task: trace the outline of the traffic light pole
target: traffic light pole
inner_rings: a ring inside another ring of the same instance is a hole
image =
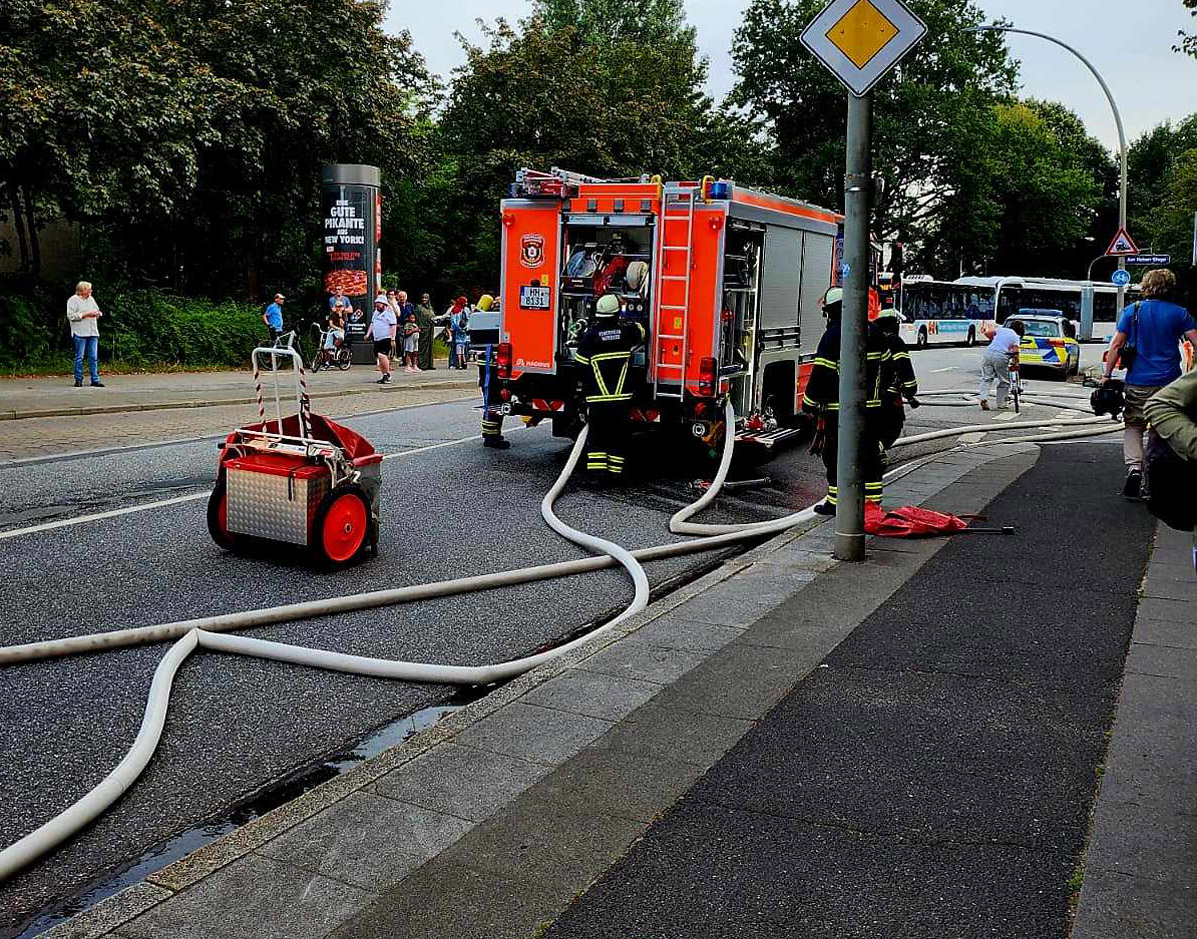
[[[842,561],[863,561],[865,557],[864,515],[864,485],[861,472],[862,445],[864,441],[866,360],[865,336],[868,325],[868,290],[870,251],[869,225],[872,181],[872,95],[857,96],[850,94],[848,98],[847,155],[846,159],[843,293],[840,358],[837,469],[838,492],[834,556]]]

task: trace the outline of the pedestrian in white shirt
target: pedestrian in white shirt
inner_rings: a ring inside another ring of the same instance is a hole
[[[395,353],[395,342],[397,330],[397,318],[386,295],[381,293],[374,300],[375,310],[368,330],[372,339],[379,371],[383,374],[377,383],[386,384],[391,382],[393,369],[390,357]]]
[[[73,338],[75,352],[74,371],[75,387],[82,387],[83,361],[85,354],[88,360],[90,375],[90,384],[94,387],[104,387],[98,376],[98,320],[103,314],[99,309],[96,301],[92,296],[92,284],[86,281],[80,281],[77,285],[75,294],[67,300],[66,312]]]
[[[990,344],[983,354],[978,392],[980,407],[986,411],[990,410],[987,398],[990,384],[996,379],[997,383],[996,402],[998,409],[1004,409],[1010,386],[1010,379],[1009,375],[1012,362],[1017,362],[1019,350],[1026,327],[1017,320],[1010,327],[1002,326],[998,328]]]

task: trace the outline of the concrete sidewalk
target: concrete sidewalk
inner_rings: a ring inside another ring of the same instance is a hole
[[[102,376],[105,388],[74,387],[71,377],[0,378],[0,420],[89,415],[183,408],[214,407],[252,403],[256,400],[251,370],[143,373]],[[442,359],[432,371],[408,374],[399,367],[391,384],[382,387],[375,383],[378,373],[372,365],[356,365],[345,371],[327,369],[308,376],[309,395],[313,400],[351,395],[367,395],[378,398],[380,407],[387,407],[386,397],[403,391],[462,389],[478,387],[477,369],[450,370]],[[294,383],[283,382],[282,393],[286,396]],[[273,395],[273,384],[264,383],[268,396]]]
[[[994,523],[1018,523],[1017,537],[874,543],[868,565],[838,565],[829,557],[831,524],[784,534],[664,599],[618,631],[495,691],[413,738],[177,862],[46,934],[52,939],[100,937],[461,937],[628,936],[1066,936],[1089,819],[1153,526],[1140,508],[1110,498],[1120,466],[1108,447],[1048,448],[1008,445],[943,457],[889,488],[888,503],[922,502],[955,512],[978,512],[1013,486],[992,508]],[[1063,529],[1043,511],[1074,478],[1094,490]],[[1194,786],[1190,768],[1177,787],[1188,798]],[[1078,574],[1098,589],[1067,591]]]

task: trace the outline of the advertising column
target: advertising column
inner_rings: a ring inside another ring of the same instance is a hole
[[[341,291],[351,300],[352,311],[347,324],[347,340],[353,344],[355,360],[361,363],[374,361],[365,337],[373,307],[373,299],[381,285],[381,264],[378,246],[381,235],[380,170],[375,166],[355,164],[335,164],[322,167],[322,208],[325,267],[324,284],[326,305],[329,295]]]

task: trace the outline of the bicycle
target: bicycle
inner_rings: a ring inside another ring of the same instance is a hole
[[[343,337],[335,339],[333,348],[327,348],[327,340],[331,330],[323,329],[319,323],[313,323],[313,327],[318,333],[317,347],[312,357],[310,366],[311,372],[317,372],[324,367],[330,368],[334,367],[340,370],[348,370],[352,364],[352,353],[348,343]]]
[[[1018,356],[1016,353],[1008,357],[1008,376],[1010,387],[1009,393],[1012,399],[1015,414],[1020,414],[1022,389],[1020,365]]]

